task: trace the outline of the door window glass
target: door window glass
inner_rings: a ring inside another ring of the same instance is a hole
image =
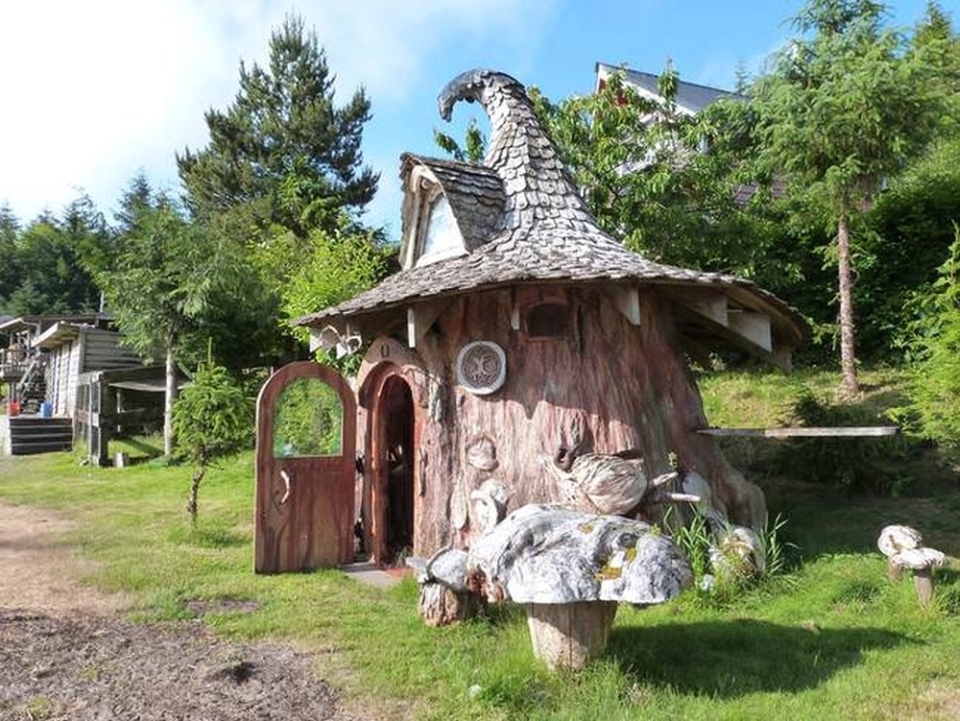
[[[342,454],[343,407],[336,391],[317,379],[299,378],[286,385],[276,403],[273,437],[273,453],[275,457],[337,456]]]

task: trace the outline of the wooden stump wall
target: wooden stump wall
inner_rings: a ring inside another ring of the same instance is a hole
[[[471,528],[470,493],[489,478],[495,478],[510,491],[509,509],[533,502],[555,502],[560,500],[553,477],[543,464],[553,457],[561,441],[572,442],[574,429],[580,428],[583,451],[611,452],[637,447],[643,452],[649,477],[670,471],[670,453],[675,454],[684,467],[707,478],[714,491],[714,501],[738,524],[760,527],[767,520],[763,493],[729,465],[712,439],[694,432],[707,426],[698,389],[682,353],[668,302],[653,292],[640,293],[640,326],[631,325],[603,290],[585,287],[540,286],[473,294],[455,299],[415,349],[422,365],[417,382],[419,473],[414,554],[428,555],[444,544],[468,545],[477,523]],[[507,375],[504,387],[486,397],[472,394],[457,384],[454,364],[461,347],[474,340],[496,341],[506,352]],[[532,340],[527,336],[525,319],[528,308],[545,301],[564,303],[569,310],[569,331],[562,337]],[[496,469],[484,470],[468,463],[469,451],[486,439],[495,445]],[[519,330],[511,327],[519,317]]]

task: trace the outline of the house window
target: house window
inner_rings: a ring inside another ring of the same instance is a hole
[[[461,235],[448,200],[443,193],[439,193],[429,202],[427,216],[421,243],[421,250],[417,261],[418,265],[428,263],[458,255],[464,253],[464,247]]]
[[[541,302],[529,308],[526,315],[526,330],[529,340],[542,340],[567,337],[570,333],[571,327],[570,307],[567,303],[549,302]]]

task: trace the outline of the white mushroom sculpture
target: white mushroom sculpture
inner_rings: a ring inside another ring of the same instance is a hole
[[[666,602],[680,594],[693,578],[689,563],[677,545],[646,523],[617,516],[590,514],[555,506],[527,505],[516,510],[476,541],[467,554],[468,585],[491,601],[512,601],[526,605],[534,653],[550,667],[580,668],[604,650],[619,601],[644,606]]]
[[[934,582],[933,577],[933,569],[947,565],[947,559],[944,553],[922,545],[922,537],[919,531],[908,526],[890,525],[882,529],[877,542],[878,549],[889,559],[889,575],[892,580],[900,580],[904,568],[913,571],[914,583],[921,605],[927,605],[933,597]]]

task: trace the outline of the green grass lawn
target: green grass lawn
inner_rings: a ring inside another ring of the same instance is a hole
[[[457,719],[943,719],[960,717],[960,567],[955,563],[938,574],[936,604],[921,610],[909,579],[895,585],[886,578],[885,560],[873,547],[879,529],[887,523],[908,522],[922,530],[929,544],[960,557],[960,496],[956,471],[930,458],[909,458],[910,486],[899,499],[850,494],[841,486],[810,486],[802,478],[760,477],[773,513],[787,519],[782,539],[793,544],[790,572],[719,604],[690,593],[668,606],[644,610],[621,606],[606,656],[579,674],[550,674],[533,657],[523,614],[512,608],[496,609],[490,618],[443,629],[426,628],[416,614],[416,584],[408,580],[386,591],[359,584],[336,570],[263,577],[252,573],[253,461],[246,453],[210,472],[200,492],[199,527],[192,530],[185,509],[191,470],[143,464],[117,470],[80,466],[69,453],[0,460],[0,499],[56,509],[77,522],[65,544],[99,563],[97,573],[85,580],[107,590],[130,592],[142,619],[185,619],[189,600],[254,600],[260,607],[253,612],[209,614],[205,619],[222,634],[238,639],[282,638],[319,651],[320,672],[363,706],[380,709],[387,718],[405,710],[418,718]],[[825,387],[836,378],[820,374],[784,375],[710,377],[701,383],[709,418],[717,425],[758,426],[782,423],[798,390]],[[731,449],[749,459],[771,451]]]

